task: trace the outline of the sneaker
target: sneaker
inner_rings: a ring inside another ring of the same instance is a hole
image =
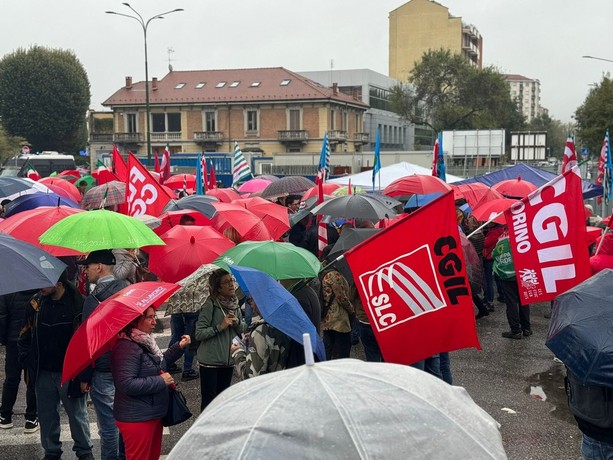
[[[9,416],[10,417],[6,417],[0,416],[0,429],[8,429],[13,428],[12,418]]]
[[[176,364],[172,364],[168,369],[167,371],[172,374],[173,373],[177,373],[181,371],[181,370]]]
[[[552,316],[552,312],[550,308],[549,310],[545,311],[543,316],[545,317],[543,318],[550,319]]]
[[[532,335],[534,333],[530,330],[532,329],[526,329],[524,330],[523,331],[523,335],[524,337],[528,337]]]
[[[25,435],[26,434],[34,433],[40,430],[38,419],[30,420],[26,419],[24,431]]]
[[[502,333],[502,337],[506,338],[515,339],[521,339],[522,337],[522,331],[515,333],[511,331],[506,331]]]
[[[495,309],[494,305],[490,302],[489,301],[484,303],[488,311],[490,312],[494,312],[495,310]]]
[[[200,376],[199,375],[197,371],[193,369],[191,369],[187,371],[183,371],[182,376],[182,381],[188,381],[196,379]]]

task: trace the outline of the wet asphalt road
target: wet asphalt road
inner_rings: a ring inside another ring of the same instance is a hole
[[[580,458],[579,451],[580,433],[567,408],[563,386],[564,366],[553,361],[553,355],[544,345],[548,322],[542,315],[550,304],[539,304],[532,307],[533,336],[519,340],[502,339],[501,332],[508,329],[503,305],[496,302],[496,311],[477,322],[482,350],[461,350],[451,354],[454,384],[464,386],[475,402],[499,422],[504,445],[509,459],[562,460]],[[25,400],[22,387],[15,409],[14,422],[16,426],[10,430],[0,430],[0,460],[43,458],[38,434],[26,435],[22,434]],[[199,380],[179,384],[194,414],[199,414]],[[163,454],[167,454],[172,447],[190,426],[193,420],[172,428],[163,435]],[[95,426],[95,413],[89,404],[95,457],[100,458],[99,443]],[[530,395],[531,386],[541,387],[547,400],[538,399]],[[64,442],[64,458],[76,458],[70,450],[72,446],[69,436]],[[168,332],[156,336],[160,346],[165,347],[168,342]],[[0,346],[0,378],[4,380],[4,352]],[[352,357],[363,358],[362,346],[358,345],[352,348]],[[67,419],[63,414],[62,423],[66,429]],[[510,409],[516,413],[511,413],[502,409]]]

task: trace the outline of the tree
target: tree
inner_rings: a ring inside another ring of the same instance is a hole
[[[4,129],[0,123],[0,165],[4,163],[5,160],[14,156],[20,154],[21,147],[28,144],[25,139],[18,137],[11,136],[7,135]]]
[[[391,101],[395,111],[414,124],[430,126],[434,131],[461,129],[487,129],[504,128],[512,130],[522,128],[523,118],[511,96],[509,87],[501,74],[493,68],[478,69],[472,66],[459,54],[453,54],[448,50],[442,50],[425,52],[422,59],[413,69],[407,83],[394,86],[391,91]]]
[[[584,102],[575,112],[575,118],[577,125],[577,132],[578,144],[588,147],[593,154],[599,155],[606,129],[613,127],[613,80],[604,76],[601,82],[595,86],[591,88]]]
[[[82,65],[72,52],[36,46],[28,50],[20,49],[11,54],[4,56],[0,62],[0,114],[4,127],[9,135],[27,138],[31,144],[34,151],[53,150],[64,152],[73,152],[85,147],[87,139],[84,130],[86,112],[90,104],[90,87],[87,75]]]

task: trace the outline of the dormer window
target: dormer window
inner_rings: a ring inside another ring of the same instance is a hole
[[[194,87],[197,89],[202,89],[206,84],[205,82],[201,82],[199,83]]]
[[[178,83],[175,87],[175,89],[181,89],[187,84],[185,83]]]
[[[226,81],[222,81],[216,84],[216,88],[222,88],[226,85]]]
[[[261,84],[261,82],[257,81],[256,82],[252,82],[250,86],[251,87],[259,87]]]
[[[231,88],[235,88],[239,86],[240,82],[241,81],[233,81],[230,85]]]
[[[289,85],[289,84],[291,81],[291,79],[284,79],[280,84],[280,86],[285,86]]]

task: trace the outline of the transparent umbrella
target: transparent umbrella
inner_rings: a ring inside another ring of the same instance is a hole
[[[370,363],[350,359],[323,362],[260,376],[234,385],[219,395],[204,411],[171,451],[168,460],[214,458],[319,459],[365,459],[369,458],[392,459],[408,458],[431,459],[506,459],[497,422],[476,404],[463,388],[451,386],[431,375],[408,366],[386,363]]]

